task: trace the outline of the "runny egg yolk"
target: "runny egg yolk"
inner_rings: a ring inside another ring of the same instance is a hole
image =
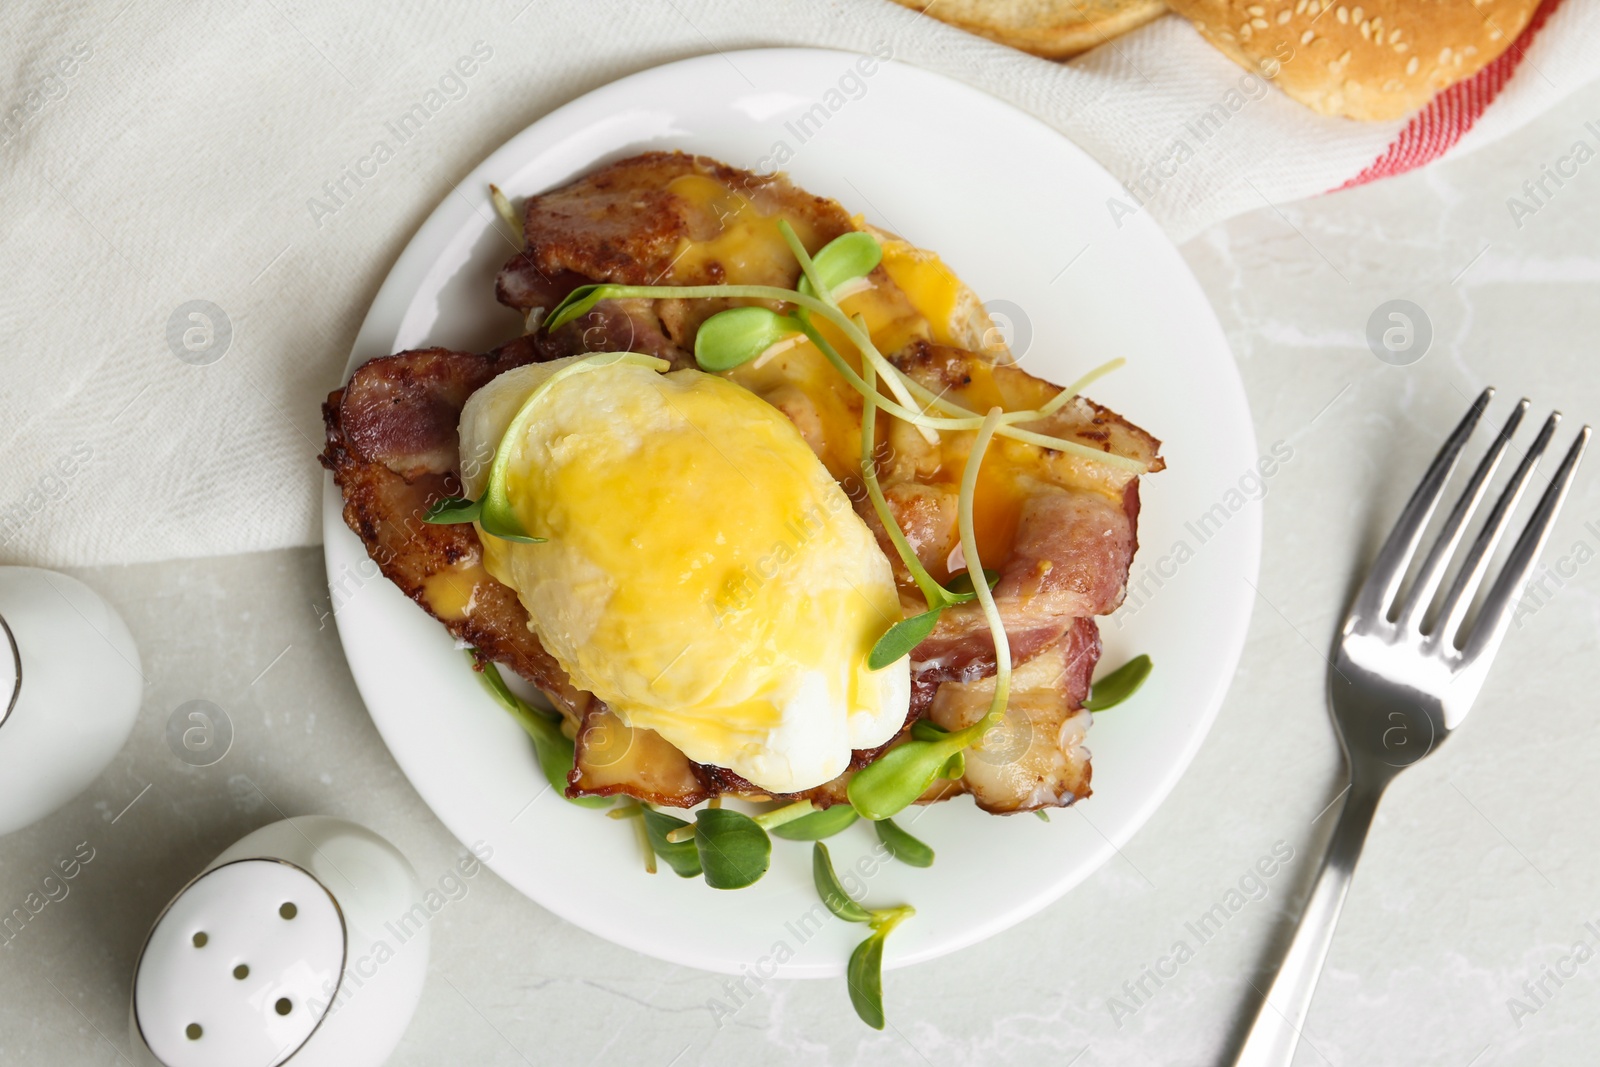
[[[579,687],[593,693],[632,726],[653,729],[696,762],[729,768],[765,791],[792,792],[823,784],[846,770],[852,749],[878,746],[899,731],[910,703],[907,661],[874,673],[865,664],[872,645],[901,614],[890,565],[843,491],[783,414],[739,385],[692,369],[664,375],[638,366],[615,365],[555,382],[537,398],[525,434],[511,441],[506,488],[525,530],[547,542],[522,545],[482,534],[486,570],[518,593],[540,640]],[[468,493],[481,494],[484,463],[531,392],[568,360],[509,370],[472,396],[462,416],[461,445]]]

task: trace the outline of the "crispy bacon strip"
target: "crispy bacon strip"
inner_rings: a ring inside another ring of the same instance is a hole
[[[471,525],[432,525],[422,520],[434,500],[461,492],[457,473],[457,421],[466,397],[497,374],[531,360],[532,348],[519,340],[486,356],[440,349],[418,350],[371,361],[357,370],[345,388],[331,393],[323,408],[327,439],[320,461],[331,472],[344,497],[344,518],[382,570],[405,594],[435,616],[458,638],[541,687],[565,713],[581,715],[591,698],[573,688],[564,673],[527,628],[528,616],[513,591],[488,576],[481,568],[481,546]],[[471,610],[439,611],[437,606],[448,598]]]
[[[502,303],[525,312],[537,307],[551,307],[578,285],[601,281],[630,285],[660,285],[670,269],[676,285],[718,284],[726,279],[720,263],[691,264],[676,263],[682,239],[701,240],[715,236],[738,205],[735,198],[747,199],[763,214],[783,213],[802,233],[811,232],[820,244],[854,228],[847,213],[834,201],[798,190],[782,175],[762,176],[727,166],[713,159],[676,152],[647,152],[598,169],[567,186],[529,199],[525,207],[525,250],[507,261],[497,279],[497,294]],[[668,187],[676,178],[705,175],[731,190],[726,197],[694,200],[673,194]],[[788,267],[782,273],[749,284],[791,284]]]

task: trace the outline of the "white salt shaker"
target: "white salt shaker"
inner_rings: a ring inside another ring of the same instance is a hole
[[[415,871],[398,850],[370,829],[328,816],[301,816],[274,823],[253,832],[222,853],[169,903],[150,933],[136,966],[129,1020],[137,1063],[150,1067],[376,1067],[390,1056],[414,1013],[425,978],[430,938],[427,924],[398,922],[422,895]]]
[[[86,585],[67,575],[31,567],[0,566],[0,836],[25,827],[54,812],[80,794],[106,768],[129,736],[139,711],[143,686],[139,653],[122,618]]]

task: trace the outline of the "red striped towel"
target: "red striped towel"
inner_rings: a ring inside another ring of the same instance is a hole
[[[1114,219],[1146,210],[1180,242],[1231,215],[1370,182],[1472,150],[1519,128],[1600,74],[1600,0],[1545,0],[1513,46],[1477,74],[1446,91],[1407,121],[1369,123],[1318,115],[1211,48],[1182,17],[1169,15],[1064,64],[1049,64],[1013,53],[1014,60],[996,63],[995,87],[1054,123],[1108,167],[1128,188],[1128,198],[1105,206]]]
[[[1339,187],[1346,188],[1407,172],[1442,156],[1455,146],[1497,99],[1523,63],[1529,47],[1564,0],[1544,0],[1521,35],[1504,53],[1473,76],[1440,93],[1427,107],[1411,118],[1383,154],[1359,174]]]

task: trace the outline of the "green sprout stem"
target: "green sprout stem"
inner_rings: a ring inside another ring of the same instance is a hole
[[[797,820],[810,814],[815,810],[810,800],[800,800],[761,813],[752,817],[753,821],[765,831]],[[665,836],[668,842],[676,844],[692,840],[695,835],[695,824],[691,823],[668,832]]]
[[[945,606],[952,601],[952,595],[931,577],[914,552],[888,505],[876,473],[875,450],[876,415],[879,397],[876,387],[875,371],[869,366],[864,366],[866,389],[861,393],[863,399],[860,465],[863,479],[875,510],[899,556],[922,593],[930,610]]]
[[[1001,409],[993,408],[985,417],[974,441],[963,472],[957,512],[961,546],[970,573],[982,575],[982,565],[979,558],[973,516],[973,503],[978,475],[984,455],[997,427]],[[1008,701],[1012,666],[1009,643],[1005,629],[987,581],[974,581],[974,588],[994,639],[996,658],[995,692],[990,712],[984,719],[999,722]]]
[[[621,808],[607,813],[611,818],[633,819],[636,839],[642,852],[646,872],[653,875],[658,872],[655,852],[650,840],[648,830],[643,817],[644,811],[643,804],[636,799]]]
[[[872,919],[869,925],[873,930],[886,934],[891,931],[905,919],[912,917],[917,913],[912,905],[901,905],[885,909],[871,909]]]
[[[492,203],[497,214],[515,236],[518,249],[526,247],[523,222],[518,216],[509,199],[499,187],[491,183],[489,187]]]
[[[754,821],[764,829],[769,830],[804,817],[815,810],[810,800],[800,800],[762,813],[753,817]]]
[[[858,326],[845,316],[833,297],[831,290],[821,278],[814,263],[787,220],[780,220],[779,229],[815,293],[828,308],[826,315],[830,321],[840,328],[863,355],[863,370],[869,364],[882,374],[896,400],[907,409],[917,408],[919,414],[925,414],[913,399],[906,382],[877,350],[867,330]],[[938,444],[937,431],[920,424],[919,429],[929,445]]]
[[[838,309],[814,297],[778,287],[751,285],[672,286],[628,286],[603,284],[588,295],[595,299],[698,299],[725,298],[761,300],[790,304],[819,314],[840,328],[854,344],[861,336],[859,329]],[[1077,442],[1024,430],[1011,423],[1035,421],[1040,417],[1037,410],[1005,413],[1013,418],[1002,419],[996,432],[1001,436],[1076,455],[1136,473],[1147,473],[1147,465],[1138,459],[1096,449]],[[880,398],[880,408],[904,422],[930,430],[972,431],[982,426],[981,416],[937,417],[885,398]],[[558,308],[550,317],[548,328],[555,329],[586,312],[593,305],[586,299]],[[855,391],[865,396],[866,385],[858,373],[836,353],[830,361]],[[895,381],[908,381],[886,359],[878,370],[887,372]]]

